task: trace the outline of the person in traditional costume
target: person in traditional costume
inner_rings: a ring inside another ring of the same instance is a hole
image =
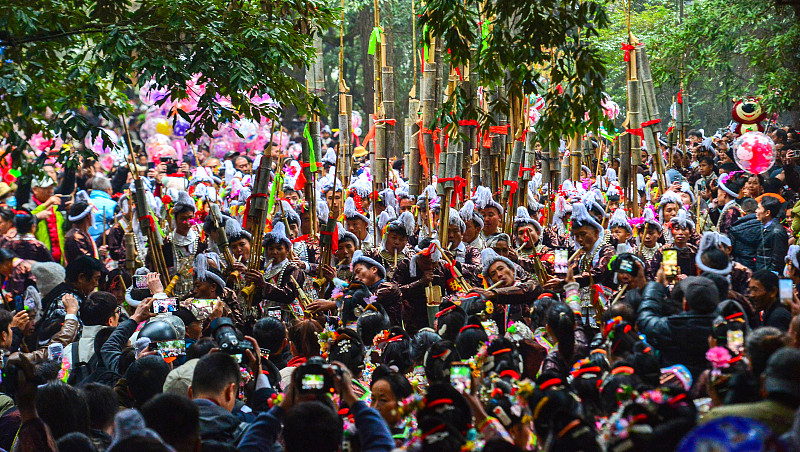
[[[464,242],[463,237],[467,227],[465,222],[460,215],[460,213],[453,208],[450,208],[448,233],[447,250],[453,253],[454,261],[464,264],[472,266],[480,265],[480,250]],[[476,227],[475,231],[480,231]]]
[[[199,232],[192,222],[195,216],[196,207],[194,201],[186,191],[178,191],[170,211],[171,215],[173,231],[164,239],[162,250],[165,263],[171,276],[178,275],[179,279],[174,288],[173,295],[181,299],[191,291],[193,283],[190,270],[193,264],[196,255],[205,248],[205,243],[201,242]],[[156,268],[152,263],[152,256],[149,252],[146,261],[148,268]]]
[[[374,246],[372,234],[369,233],[369,228],[370,220],[364,213],[358,210],[356,202],[352,197],[348,197],[344,205],[343,214],[345,219],[347,230],[355,235],[358,239],[362,250],[370,250]]]
[[[732,225],[744,214],[738,204],[738,200],[741,192],[747,181],[747,177],[742,171],[735,171],[723,175],[719,177],[716,204],[720,213],[717,225],[717,231],[727,235]]]
[[[733,248],[731,238],[725,235],[713,232],[716,236],[713,243],[727,255],[730,260],[732,265],[731,269],[730,278],[731,289],[745,296],[749,296],[749,282],[753,273],[751,269],[741,263],[734,260],[732,256]],[[698,254],[704,251],[698,246]],[[704,236],[708,233],[703,233]]]
[[[613,274],[608,269],[608,264],[615,253],[614,247],[609,244],[604,244],[604,239],[606,232],[603,228],[588,212],[584,204],[580,203],[574,203],[571,219],[571,233],[579,250],[577,260],[573,260],[571,264],[575,280],[583,288],[588,288],[592,285],[599,284],[612,288],[617,287],[613,280]]]
[[[572,206],[564,195],[558,195],[555,199],[555,207],[551,226],[544,231],[543,244],[551,248],[570,248],[572,244],[569,228],[569,224],[572,213]]]
[[[298,288],[302,288],[305,281],[305,273],[289,260],[292,247],[292,243],[286,235],[284,223],[280,222],[274,225],[273,230],[266,234],[263,243],[263,248],[268,262],[263,274],[253,269],[245,273],[245,280],[249,283],[255,283],[257,290],[255,298],[261,309],[262,315],[266,314],[268,307],[282,307],[284,320],[288,320],[293,317],[302,318],[302,308],[297,300],[299,293]]]
[[[517,213],[514,219],[514,235],[516,251],[518,256],[522,258],[528,258],[535,254],[540,254],[545,250],[545,246],[540,241],[543,232],[542,227],[537,220],[531,218],[527,208],[520,205],[517,209]]]
[[[393,279],[395,271],[399,262],[409,257],[408,240],[413,233],[415,226],[414,218],[411,212],[403,212],[399,217],[393,218],[394,209],[389,205],[383,213],[379,216],[378,225],[383,233],[381,246],[379,250],[374,248],[364,254],[377,262],[383,266],[386,272],[385,278],[389,280]]]
[[[502,219],[504,212],[504,208],[494,200],[490,189],[483,186],[478,186],[472,198],[476,206],[480,211],[483,217],[483,224],[482,237],[485,239],[502,232]]]
[[[370,304],[382,306],[393,325],[400,325],[402,318],[402,293],[396,283],[387,281],[385,268],[377,261],[357,250],[353,256],[351,263],[353,277],[350,284],[345,290],[339,307],[341,313],[340,318],[346,324],[356,321],[366,306]]]
[[[467,200],[464,204],[459,212],[461,218],[465,224],[465,228],[462,236],[462,240],[465,244],[470,246],[479,250],[483,249],[484,243],[481,233],[484,225],[483,217],[475,207],[473,200]]]
[[[98,248],[88,230],[92,225],[94,221],[93,211],[94,207],[89,201],[89,194],[82,190],[75,195],[75,203],[70,207],[69,212],[68,219],[72,226],[70,230],[65,233],[64,240],[64,262],[67,264],[80,256],[87,255],[99,259],[107,253],[107,248]]]
[[[336,277],[344,281],[348,281],[352,278],[352,273],[350,266],[355,251],[359,249],[360,243],[357,237],[348,231],[339,223],[337,223],[338,243],[338,247],[334,256],[336,260]]]
[[[115,216],[116,220],[113,225],[97,238],[96,243],[101,246],[105,236],[105,242],[108,250],[108,254],[112,261],[116,262],[118,267],[124,267],[126,258],[125,233],[134,233],[132,220],[133,212],[129,196],[124,193],[117,202],[119,213]]]
[[[610,244],[615,247],[619,244],[626,244],[632,247],[633,245],[632,239],[633,235],[633,230],[626,213],[623,209],[618,208],[613,213],[609,221],[608,227],[611,237]]]
[[[42,262],[52,262],[52,254],[45,244],[38,240],[32,233],[36,224],[36,217],[26,210],[14,210],[14,222],[16,233],[13,237],[7,238],[4,242],[2,247],[14,252],[21,259]]]
[[[671,220],[668,227],[671,230],[672,242],[664,245],[655,258],[659,263],[659,267],[662,259],[664,250],[673,249],[677,250],[677,260],[680,274],[688,276],[693,276],[697,275],[697,270],[695,264],[695,257],[697,253],[697,247],[689,242],[695,230],[695,224],[689,217],[688,212],[684,209],[680,209],[677,214]]]
[[[661,197],[658,206],[658,219],[662,225],[667,226],[683,205],[682,200],[679,194],[671,190],[665,192]],[[672,241],[671,231],[667,227],[663,229],[663,243],[671,243]]]
[[[407,331],[414,332],[428,325],[426,302],[427,297],[425,288],[431,286],[442,286],[442,295],[449,291],[448,280],[452,278],[450,271],[445,268],[445,263],[442,256],[438,240],[427,238],[423,238],[414,249],[415,254],[411,258],[407,258],[397,264],[393,280],[399,286],[402,293],[404,302],[403,313],[403,320]]]
[[[639,244],[636,248],[636,254],[641,257],[645,267],[645,274],[648,280],[655,280],[656,274],[660,266],[660,260],[655,259],[660,247],[659,242],[662,236],[662,225],[657,221],[651,208],[646,208],[643,212],[641,219],[641,223],[636,227],[639,235]]]
[[[225,222],[225,231],[230,249],[235,261],[245,267],[246,267],[250,256],[252,236],[250,232],[242,228],[238,220],[234,218],[228,218]]]

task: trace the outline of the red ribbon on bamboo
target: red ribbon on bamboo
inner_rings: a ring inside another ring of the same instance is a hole
[[[647,121],[642,123],[641,126],[642,128],[650,126],[657,124],[661,122],[661,119],[655,119],[653,120]]]
[[[644,138],[643,130],[640,126],[640,128],[630,129],[626,129],[626,132],[632,135],[636,135],[642,137],[640,138]]]
[[[247,198],[245,209],[243,213],[243,222],[242,227],[245,228],[247,227],[247,219],[249,212],[252,198],[267,198],[270,196],[265,193],[252,193],[250,197]]]
[[[430,169],[427,160],[427,152],[424,145],[423,134],[432,134],[435,145],[435,157],[436,163],[438,166],[438,153],[440,150],[440,146],[438,142],[438,134],[440,129],[431,130],[424,127],[421,119],[418,124],[420,128],[418,135],[418,142],[420,153],[420,162],[423,168],[426,179],[430,177]]]
[[[635,50],[635,46],[625,43],[622,44],[622,49],[625,52],[624,61],[627,62],[630,60],[630,52],[631,50]]]
[[[137,219],[141,222],[142,221],[146,221],[147,223],[147,227],[148,229],[153,231],[155,230],[154,221],[152,215],[145,215],[147,216],[140,217]]]
[[[518,178],[522,178],[525,172],[527,172],[531,173],[531,175],[535,174],[536,170],[536,168],[531,167],[533,168],[523,167],[521,166],[518,173]]]
[[[682,104],[682,89],[678,91],[677,98],[677,104]]]
[[[455,207],[456,203],[456,199],[463,202],[464,194],[464,190],[467,185],[467,180],[459,176],[456,176],[451,178],[444,178],[438,179],[438,183],[444,183],[450,181],[454,182],[454,192],[455,196],[453,196],[450,203],[450,207]]]
[[[483,148],[490,148],[492,143],[492,134],[497,135],[507,135],[510,125],[506,125],[504,126],[490,126],[488,131],[484,133],[483,140]]]
[[[503,186],[509,186],[510,188],[510,197],[514,195],[518,189],[518,181],[504,180],[503,182]]]
[[[368,132],[363,141],[362,146],[366,148],[370,141],[374,140],[375,130],[375,126],[380,123],[388,124],[392,126],[396,124],[396,119],[377,119],[377,115],[372,115],[373,119],[373,125]]]
[[[327,236],[331,236],[332,238],[332,248],[331,248],[334,252],[338,250],[338,232],[336,231],[326,231],[322,230],[324,231],[320,231],[320,235]]]

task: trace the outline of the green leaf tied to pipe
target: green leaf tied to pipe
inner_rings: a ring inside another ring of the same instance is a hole
[[[304,129],[303,133],[303,137],[307,140],[309,149],[309,167],[311,172],[315,172],[318,170],[313,140],[312,140],[308,123],[307,123]]]
[[[375,55],[376,50],[376,46],[381,43],[381,31],[380,27],[374,27],[371,33],[369,42],[368,53],[370,55]]]

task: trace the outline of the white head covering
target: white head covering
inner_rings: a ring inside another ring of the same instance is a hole
[[[458,211],[453,208],[449,208],[449,226],[457,226],[462,234],[464,233],[466,228],[466,224],[460,215]]]
[[[620,227],[626,229],[630,233],[632,233],[632,228],[629,222],[626,212],[621,208],[617,208],[611,217],[609,221],[609,229],[613,227]]]
[[[725,276],[729,275],[732,269],[732,264],[729,260],[728,266],[723,269],[716,269],[709,267],[702,262],[702,255],[707,251],[713,248],[718,248],[720,244],[724,244],[729,247],[731,246],[730,238],[720,233],[707,231],[703,233],[695,259],[695,263],[698,268],[705,272]]]
[[[459,212],[460,216],[464,222],[471,221],[478,223],[480,229],[482,229],[484,225],[483,217],[475,208],[473,200],[467,200]]]
[[[82,203],[86,203],[87,207],[80,213],[73,216],[68,214],[68,220],[71,222],[76,222],[81,220],[92,212],[93,206],[90,201],[88,193],[84,190],[81,190],[75,194],[75,204]],[[94,218],[92,215],[92,219]]]
[[[675,217],[671,218],[671,224],[680,226],[682,228],[689,228],[693,230],[695,229],[695,223],[691,219],[688,214],[688,212],[684,209],[680,209]]]
[[[352,219],[357,218],[361,219],[369,225],[371,221],[365,215],[360,213],[356,208],[355,201],[352,197],[348,197],[345,201],[343,212],[345,219]]]
[[[472,198],[478,208],[482,210],[488,207],[494,207],[499,211],[500,215],[504,215],[504,208],[498,203],[494,200],[490,189],[486,187],[482,186],[478,186]]]
[[[537,220],[531,218],[526,207],[520,205],[517,209],[516,215],[514,219],[514,226],[524,224],[532,225],[537,231],[541,237],[542,231],[542,227]]]

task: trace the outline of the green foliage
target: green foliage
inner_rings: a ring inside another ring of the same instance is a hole
[[[626,111],[627,88],[626,77],[626,65],[621,43],[628,41],[627,30],[627,12],[624,2],[616,2],[607,6],[611,24],[608,28],[600,30],[597,37],[593,38],[608,73],[605,83],[605,88],[611,99],[619,104],[623,113]],[[631,33],[641,42],[645,44],[651,61],[651,70],[655,71],[659,62],[658,53],[664,38],[677,24],[678,20],[674,3],[667,0],[651,0],[644,2],[634,2],[631,6]],[[655,85],[655,91],[661,117],[665,119],[669,116],[669,109],[679,85],[670,81]],[[620,125],[624,119],[624,114],[616,120]]]
[[[544,98],[545,104],[537,129],[540,139],[547,142],[597,129],[604,121],[601,106],[606,69],[592,40],[609,23],[605,10],[598,2],[573,0],[559,1],[552,0],[503,2],[484,2],[476,0],[433,0],[426,3],[421,21],[437,39],[437,44],[448,50],[446,61],[455,66],[470,61],[470,76],[489,91],[502,88],[506,94],[489,103],[489,114],[508,115],[510,110],[508,99],[536,93]],[[460,119],[479,119],[484,123],[491,123],[491,117],[484,117],[474,103],[458,99],[470,94],[461,89],[460,94],[449,99],[443,110],[445,124]],[[589,121],[582,121],[585,111]],[[484,30],[478,23],[484,23]]]
[[[704,0],[695,2],[687,8],[683,25],[669,30],[660,44],[660,52],[654,62],[653,75],[656,82],[676,84],[681,57],[685,63],[684,82],[690,84],[690,93],[697,92],[693,99],[700,96],[710,103],[723,104],[726,108],[721,111],[729,118],[730,98],[752,95],[761,96],[769,112],[800,111],[800,22],[789,6],[778,6],[772,1],[742,0]]]
[[[126,0],[43,0],[36,2],[9,0],[0,3],[0,47],[4,48],[3,62],[0,68],[0,135],[7,137],[16,164],[20,164],[21,153],[27,145],[26,139],[40,131],[67,139],[81,140],[88,134],[97,135],[99,121],[117,121],[120,114],[132,111],[128,96],[153,77],[158,88],[169,90],[174,98],[186,97],[187,83],[195,74],[202,74],[198,82],[206,85],[206,91],[199,99],[197,109],[189,115],[180,114],[193,125],[187,137],[190,141],[214,130],[218,123],[242,117],[258,119],[264,116],[277,117],[278,112],[264,104],[256,105],[250,101],[250,96],[267,94],[283,105],[296,105],[301,113],[324,110],[318,98],[306,95],[304,85],[291,77],[287,71],[307,64],[314,55],[308,23],[327,29],[334,17],[334,11],[319,0],[150,0],[146,2],[130,2]],[[229,99],[230,106],[220,100],[219,96]]]

